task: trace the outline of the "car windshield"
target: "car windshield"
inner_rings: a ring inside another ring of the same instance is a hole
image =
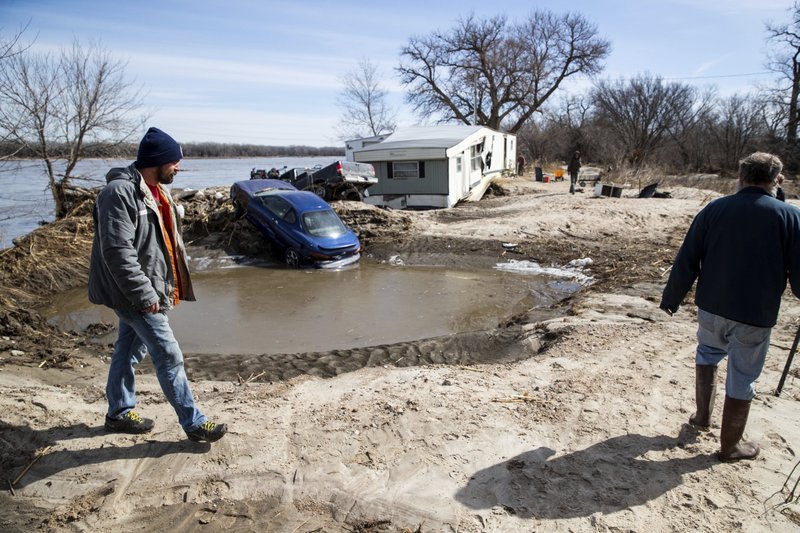
[[[314,236],[321,237],[337,237],[347,232],[347,229],[338,217],[333,210],[323,210],[319,211],[314,211],[303,214],[303,223],[308,233]]]

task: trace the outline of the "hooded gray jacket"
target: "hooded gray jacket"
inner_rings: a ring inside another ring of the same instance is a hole
[[[106,176],[107,184],[98,195],[93,212],[95,230],[91,255],[88,292],[90,302],[121,310],[142,310],[157,302],[164,311],[172,307],[175,281],[162,228],[161,214],[153,196],[134,164],[127,167],[111,169]],[[161,187],[162,197],[169,202],[171,209],[175,262],[181,278],[184,300],[195,301],[187,264],[184,244],[181,235],[180,217],[168,191]]]

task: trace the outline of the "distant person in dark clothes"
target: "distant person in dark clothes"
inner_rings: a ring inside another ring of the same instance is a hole
[[[783,174],[779,174],[777,184],[778,182],[778,184],[775,195],[777,199],[781,201],[785,201],[785,193],[782,187],[782,183],[784,182],[784,176]]]
[[[173,138],[157,128],[150,128],[140,142],[136,162],[127,167],[111,169],[106,176],[107,183],[98,196],[93,211],[95,231],[91,254],[88,291],[90,302],[110,307],[119,318],[118,335],[109,366],[106,390],[108,409],[105,419],[105,430],[112,432],[139,434],[151,432],[154,422],[136,413],[135,367],[149,353],[162,391],[173,408],[184,431],[190,440],[214,442],[226,433],[226,425],[211,423],[196,406],[184,368],[183,355],[165,313],[181,300],[195,301],[181,230],[179,212],[165,185],[171,184],[180,167],[183,151]]]
[[[755,458],[760,450],[755,443],[742,440],[755,390],[754,384],[763,369],[772,328],[776,323],[782,296],[788,281],[795,296],[800,297],[800,209],[774,198],[782,165],[778,157],[759,151],[740,161],[737,193],[710,202],[694,219],[679,250],[663,293],[660,308],[670,315],[676,312],[693,284],[697,280],[695,300],[698,308],[695,393],[696,411],[689,421],[694,426],[709,428],[715,399],[717,366],[727,356],[726,394],[722,417],[719,458],[724,461]]]
[[[517,175],[521,177],[524,173],[525,165],[525,158],[524,156],[520,154],[517,159]]]
[[[581,157],[580,152],[576,150],[573,154],[568,163],[567,170],[570,176],[570,188],[569,192],[574,195],[575,189],[577,182],[579,173],[581,166]]]

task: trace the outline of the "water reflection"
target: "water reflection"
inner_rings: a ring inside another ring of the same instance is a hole
[[[362,262],[358,267],[340,271],[294,270],[248,266],[200,272],[193,276],[198,303],[185,302],[169,313],[171,324],[185,352],[203,354],[269,354],[320,351],[364,347],[492,328],[513,314],[538,306],[548,307],[565,296],[565,292],[550,284],[545,276],[511,274],[492,270],[462,271],[416,267],[410,268]],[[54,322],[67,329],[81,330],[93,322],[116,322],[113,312],[87,303],[85,289],[60,296],[46,312]]]

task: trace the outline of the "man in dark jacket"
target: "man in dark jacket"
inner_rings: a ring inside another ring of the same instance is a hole
[[[165,185],[170,184],[180,167],[181,148],[173,138],[157,128],[150,128],[140,142],[136,162],[125,168],[112,168],[106,176],[107,184],[99,194],[93,212],[95,228],[89,275],[89,300],[110,307],[119,317],[119,330],[109,369],[106,391],[109,406],[104,427],[109,431],[132,433],[147,433],[153,428],[153,421],[140,416],[133,410],[136,404],[134,367],[149,353],[165,396],[175,410],[180,424],[191,440],[214,442],[226,433],[226,425],[211,423],[197,408],[185,373],[182,353],[169,324],[166,312],[181,300],[195,301],[187,264],[178,211]]]
[[[711,201],[695,218],[678,253],[659,306],[670,315],[674,314],[697,278],[696,303],[698,307],[698,323],[696,359],[696,412],[688,421],[698,427],[709,427],[714,401],[717,366],[727,354],[726,394],[722,418],[719,458],[724,461],[754,458],[759,453],[756,443],[742,441],[752,399],[755,395],[754,383],[762,371],[772,328],[776,323],[782,295],[789,280],[794,295],[800,298],[800,210],[774,198],[782,163],[775,155],[758,152],[740,161],[738,193]]]

